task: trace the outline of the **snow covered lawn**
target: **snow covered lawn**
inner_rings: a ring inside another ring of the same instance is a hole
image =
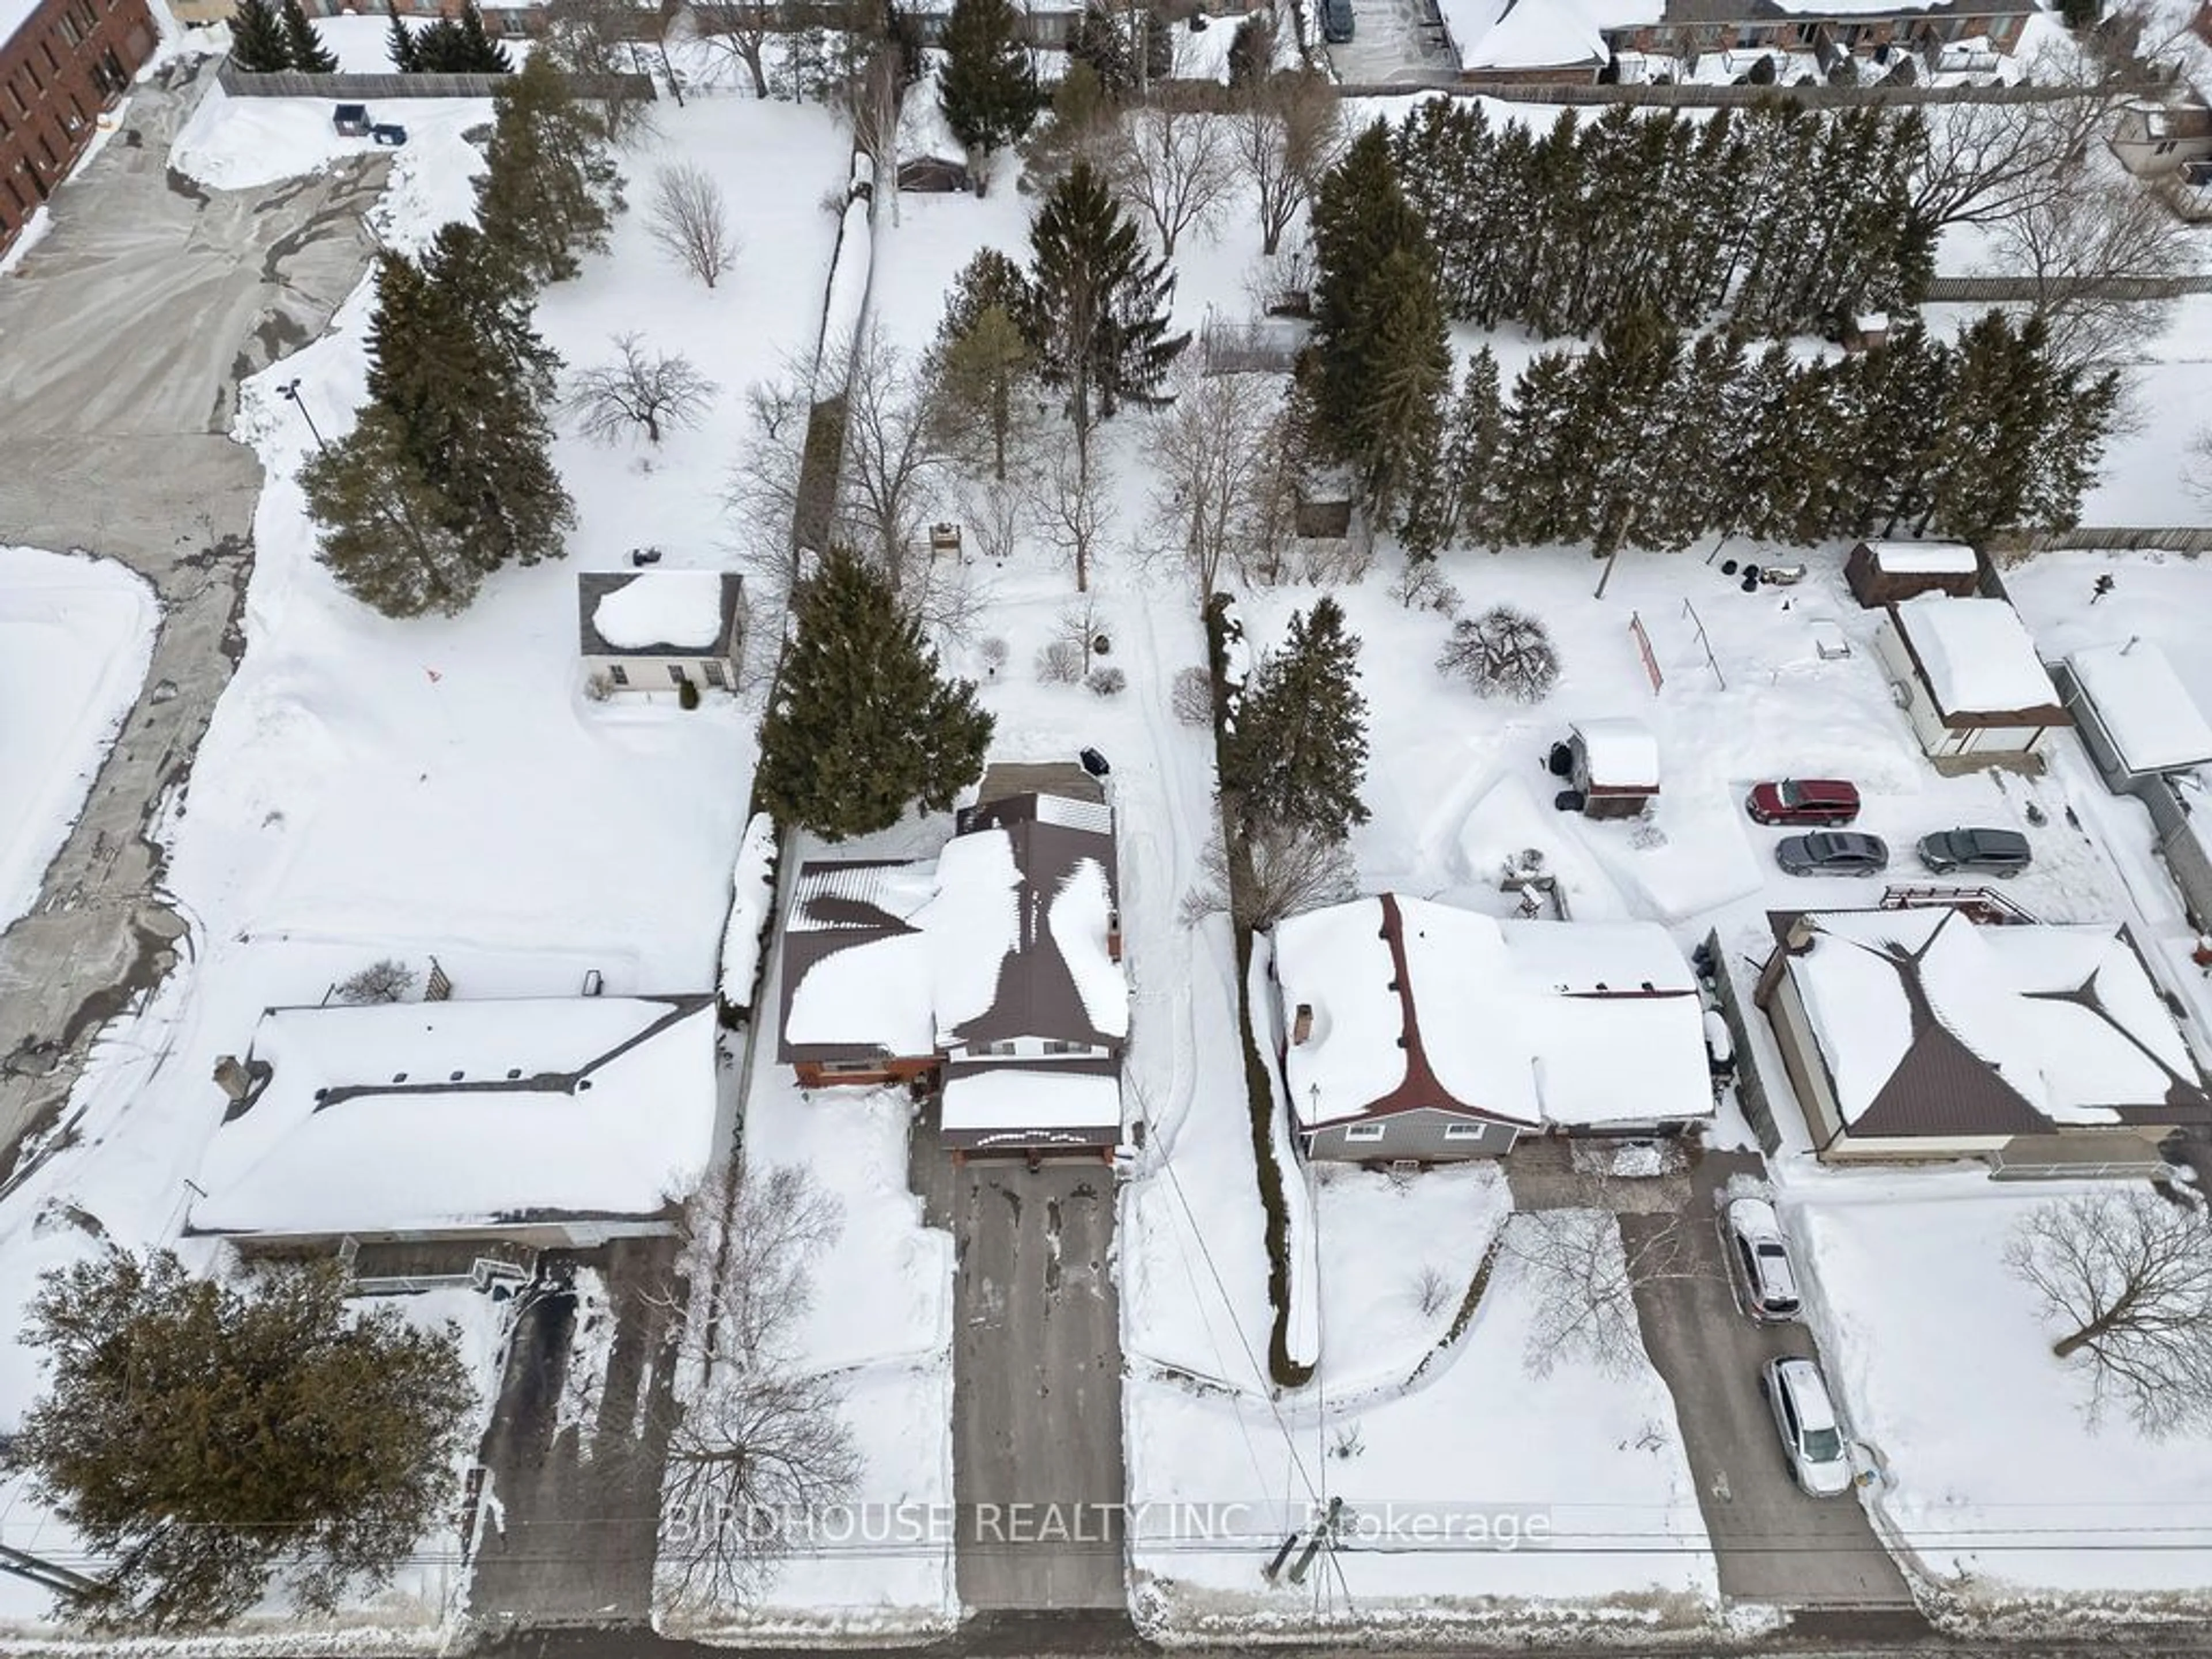
[[[1877,1448],[1892,1479],[1870,1504],[1910,1576],[1965,1613],[1987,1613],[2061,1592],[2121,1600],[2160,1597],[2155,1607],[2201,1607],[2212,1574],[2212,1444],[2190,1435],[2150,1442],[2119,1415],[2093,1430],[2082,1419],[2083,1376],[2055,1358],[2036,1296],[2004,1268],[2004,1245],[2022,1214],[2076,1188],[1996,1186],[1977,1176],[1920,1173],[1858,1176],[1801,1186],[1785,1212],[1811,1272],[1812,1316],[1851,1432]]]
[[[0,545],[0,800],[9,804],[0,817],[0,930],[27,912],[35,902],[46,866],[66,840],[112,741],[140,694],[158,624],[158,604],[149,585],[120,563]]]

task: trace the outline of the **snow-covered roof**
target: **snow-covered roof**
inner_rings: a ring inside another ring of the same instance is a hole
[[[954,135],[944,118],[939,90],[939,76],[942,75],[943,53],[932,52],[927,55],[939,60],[936,72],[901,100],[896,142],[898,156],[902,163],[926,157],[965,166],[968,159],[964,147]]]
[[[1295,1034],[1300,1007],[1310,1009],[1305,1040],[1288,1044],[1285,1069],[1294,1111],[1308,1129],[1377,1113],[1428,1106],[1465,1109],[1525,1125],[1589,1125],[1703,1116],[1712,1106],[1701,1001],[1687,964],[1663,928],[1650,923],[1595,924],[1507,921],[1401,895],[1358,900],[1285,920],[1275,930],[1276,969],[1287,1026]]]
[[[1784,958],[1831,1078],[1844,1123],[1863,1135],[1995,1134],[2137,1121],[2195,1120],[2208,1104],[2185,1043],[2136,953],[2116,925],[1976,925],[1962,910],[1938,908],[1811,914],[1812,945]]]
[[[1866,544],[1877,568],[1893,574],[1973,574],[1978,570],[1978,556],[1970,545],[1952,543],[1875,541]],[[1886,327],[1887,318],[1880,319]]]
[[[2095,647],[2075,652],[2065,661],[2130,772],[2145,773],[2188,769],[2212,762],[2212,730],[2162,651],[2154,643],[2136,639],[2124,645]]]
[[[1656,789],[1660,783],[1660,762],[1657,741],[1650,727],[1640,720],[1626,718],[1607,718],[1578,721],[1571,728],[1582,738],[1587,769],[1594,784],[1607,787]]]
[[[586,572],[579,574],[580,650],[586,655],[694,656],[726,653],[733,629],[742,579],[738,574],[711,570],[650,570],[630,572]]]
[[[1604,30],[1657,21],[1663,7],[1656,0],[1440,0],[1440,11],[1463,71],[1544,68],[1605,63],[1608,55]]]
[[[969,1070],[949,1079],[941,1094],[940,1127],[951,1134],[1026,1130],[1063,1131],[1109,1128],[1118,1133],[1122,1121],[1119,1079],[1112,1073],[1060,1068],[994,1066]]]
[[[653,1218],[696,1182],[709,1158],[716,1109],[715,1017],[709,998],[670,997],[451,1001],[270,1010],[256,1029],[249,1062],[269,1068],[265,1085],[215,1133],[204,1162],[189,1224],[195,1231],[270,1235],[495,1231],[501,1224],[547,1215]]]
[[[2056,708],[2060,700],[2026,628],[2011,605],[2001,599],[1928,593],[1905,599],[1893,607],[1899,627],[1923,672],[1929,694],[1946,716],[1997,714]]]

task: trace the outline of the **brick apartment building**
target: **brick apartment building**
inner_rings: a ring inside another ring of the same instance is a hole
[[[4,252],[91,142],[99,114],[118,99],[155,47],[156,32],[145,0],[0,0],[0,252]]]

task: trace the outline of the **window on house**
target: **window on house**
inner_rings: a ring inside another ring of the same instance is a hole
[[[672,684],[679,686],[685,683],[687,677],[684,670],[681,666],[672,665],[668,667],[667,672]]]
[[[1446,1141],[1480,1141],[1486,1137],[1487,1127],[1482,1124],[1462,1122],[1446,1125],[1443,1136]]]
[[[33,85],[34,91],[42,93],[45,88],[45,82],[39,73],[36,65],[27,58],[24,63],[24,69]]]
[[[613,665],[609,667],[609,677],[612,684],[617,686],[627,686],[630,682],[626,668],[620,665]]]
[[[41,49],[46,58],[51,71],[58,74],[63,65],[50,40],[40,41]]]
[[[67,45],[73,48],[79,44],[82,37],[82,32],[74,17],[65,13],[58,21],[58,27]]]
[[[1018,1045],[1012,1039],[998,1042],[969,1045],[969,1052],[975,1055],[1008,1057],[1014,1056],[1018,1052]]]
[[[1346,1142],[1370,1143],[1381,1141],[1384,1137],[1387,1126],[1380,1122],[1347,1124],[1344,1131],[1344,1138]]]
[[[850,1075],[873,1073],[882,1069],[882,1062],[875,1060],[822,1061],[817,1069],[823,1074]]]
[[[1048,1054],[1088,1054],[1091,1045],[1084,1042],[1068,1040],[1052,1039],[1044,1041],[1042,1050]]]

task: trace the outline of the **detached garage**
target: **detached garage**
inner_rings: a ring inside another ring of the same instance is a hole
[[[1936,760],[1971,763],[2014,757],[2034,750],[2045,731],[2074,725],[2015,611],[2002,599],[1929,594],[1892,605],[1875,634],[1875,649],[1892,681],[1900,706],[1925,753]]]
[[[1931,592],[1967,598],[1979,592],[1980,560],[1973,548],[1957,543],[1867,541],[1857,544],[1846,561],[1844,574],[1850,590],[1863,608],[1877,608]]]
[[[2167,659],[2155,645],[2133,638],[2124,645],[2098,647],[2075,652],[2065,659],[2057,676],[2067,707],[2075,716],[2085,744],[2112,791],[2127,793],[2153,778],[2212,765],[2212,731]]]

